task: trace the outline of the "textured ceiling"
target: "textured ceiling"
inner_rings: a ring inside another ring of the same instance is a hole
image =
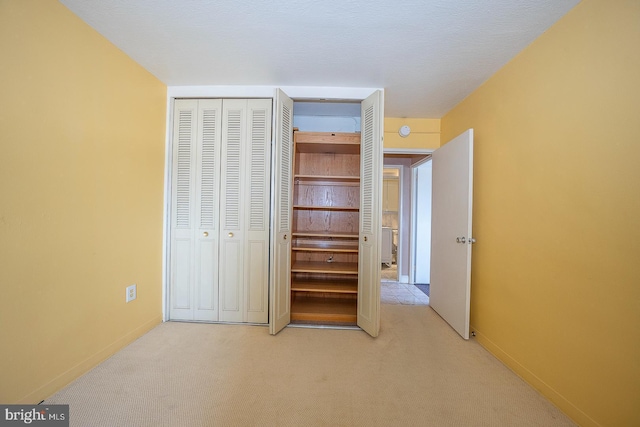
[[[439,118],[463,99],[579,2],[579,0],[279,0],[59,0],[67,7],[168,86],[197,85],[267,85],[286,86],[379,87],[385,89],[385,116]]]

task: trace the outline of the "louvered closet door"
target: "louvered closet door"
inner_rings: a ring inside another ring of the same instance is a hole
[[[223,114],[221,188],[221,227],[220,250],[220,321],[242,322],[243,316],[243,306],[242,302],[244,295],[243,287],[238,285],[243,282],[242,249],[242,244],[244,237],[243,222],[244,210],[241,202],[243,196],[241,192],[244,180],[242,176],[242,159],[245,155],[246,136],[245,127],[246,121],[245,116],[246,100],[225,100],[223,107]]]
[[[360,223],[358,263],[358,290],[357,323],[361,328],[374,337],[378,336],[380,324],[380,275],[381,253],[381,225],[382,209],[381,205],[382,183],[382,155],[383,151],[381,127],[382,119],[382,103],[380,91],[377,91],[361,103],[362,112],[361,123],[361,186]]]
[[[218,205],[220,149],[221,100],[176,100],[174,106],[173,156],[170,267],[170,318],[177,320],[218,320],[217,307],[218,284],[217,280],[218,240]]]
[[[194,319],[204,321],[218,321],[218,277],[219,217],[219,200],[220,184],[219,180],[221,141],[221,118],[222,112],[220,100],[199,100],[198,121],[198,136],[196,166],[196,201],[195,260],[196,264],[195,279],[195,290]]]
[[[269,325],[271,334],[276,334],[290,323],[291,281],[291,260],[292,200],[293,134],[293,101],[283,91],[277,90],[276,111],[274,170],[275,179],[274,193],[274,225],[275,229],[273,247]]]
[[[269,249],[270,192],[271,172],[270,166],[271,142],[271,100],[248,100],[247,112],[248,126],[247,149],[245,175],[245,184],[244,205],[247,212],[245,225],[246,229],[246,237],[243,257],[244,261],[245,314],[244,322],[259,323],[268,323]]]
[[[268,254],[269,236],[268,221],[269,209],[271,100],[223,100],[221,187],[221,225],[219,263],[220,269],[220,321],[266,323],[268,314]]]

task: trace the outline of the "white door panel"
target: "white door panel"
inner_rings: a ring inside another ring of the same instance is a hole
[[[255,241],[249,239],[246,243],[245,258],[249,262],[245,262],[245,274],[247,286],[246,301],[246,321],[252,323],[266,323],[268,319],[268,274],[265,273],[268,271],[268,240],[260,239]]]
[[[270,214],[271,140],[272,100],[247,100],[247,143],[244,169],[245,183],[244,205],[246,210],[244,221],[245,236],[243,258],[244,294],[244,321],[252,323],[268,323],[268,308],[269,246],[270,232],[269,228]]]
[[[218,250],[219,196],[220,145],[221,119],[221,100],[198,100],[198,120],[196,144],[196,190],[194,200],[195,210],[194,214],[196,227],[194,231],[195,248],[194,267],[195,274],[194,311],[194,320],[205,321],[218,321]]]
[[[171,314],[172,318],[192,319],[193,318],[191,296],[191,289],[190,285],[191,281],[192,273],[191,255],[192,241],[190,236],[180,238],[174,236],[171,250],[173,254],[171,268]]]
[[[432,160],[432,232],[430,306],[464,338],[469,339],[471,267],[472,209],[473,175],[473,130],[470,129],[433,152]]]
[[[361,328],[374,337],[378,336],[380,324],[380,266],[381,262],[382,174],[382,157],[383,147],[381,131],[382,107],[382,93],[377,91],[362,102],[361,133],[361,169],[360,202],[358,269],[358,288],[357,323]]]
[[[173,147],[171,233],[170,290],[170,317],[179,319],[192,320],[194,315],[192,298],[194,282],[193,275],[193,218],[195,191],[195,169],[193,163],[196,155],[197,113],[197,101],[176,100],[175,104],[173,130]]]
[[[174,134],[172,186],[172,241],[170,249],[171,258],[170,293],[170,318],[180,320],[216,320],[217,314],[215,300],[217,289],[216,263],[217,257],[215,236],[217,223],[216,215],[218,210],[216,202],[218,161],[217,156],[220,121],[221,100],[176,100],[174,106]]]
[[[240,236],[234,240],[235,235],[232,237],[222,238],[221,253],[224,253],[224,262],[220,262],[220,272],[219,276],[220,286],[220,321],[229,322],[242,322],[243,317],[241,303],[243,296],[243,287],[238,285],[238,281],[242,274],[241,264],[242,250]]]
[[[195,319],[200,320],[214,321],[217,320],[217,262],[217,240],[210,234],[207,236],[203,236],[197,240],[196,258],[199,262],[197,264],[196,281]]]
[[[275,124],[275,137],[274,170],[275,174],[274,191],[274,220],[273,249],[270,306],[270,317],[269,322],[271,334],[276,334],[290,323],[291,287],[290,271],[291,267],[291,243],[292,181],[293,149],[293,101],[283,91],[278,90],[276,95]]]
[[[247,142],[246,123],[246,116],[247,100],[235,99],[223,101],[222,138],[221,158],[222,156],[220,202],[221,222],[220,229],[221,237],[219,274],[220,298],[220,321],[242,322],[244,307],[243,302],[245,290],[244,286],[243,251],[245,208],[244,192],[246,179],[243,173]]]

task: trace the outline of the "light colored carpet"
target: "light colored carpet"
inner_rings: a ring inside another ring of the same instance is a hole
[[[47,400],[46,404],[70,404],[70,426],[452,426],[574,426],[569,419],[474,341],[463,341],[429,306],[383,305],[380,336],[374,340],[361,330],[287,328],[275,336],[270,336],[266,327],[237,325],[178,323],[170,322],[160,325]]]

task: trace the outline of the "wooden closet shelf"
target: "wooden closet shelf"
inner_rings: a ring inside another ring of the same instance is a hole
[[[297,297],[293,299],[291,307],[291,321],[324,322],[329,322],[355,324],[357,321],[357,299],[335,298],[326,299],[309,297]]]
[[[317,262],[299,261],[293,263],[291,269],[291,273],[317,273],[340,274],[358,275],[358,267],[357,263],[339,262]]]
[[[293,208],[295,210],[314,210],[337,211],[350,211],[355,212],[359,211],[359,207],[345,206],[328,206],[306,205],[294,205]]]
[[[291,249],[295,251],[318,252],[346,253],[358,253],[358,247],[354,245],[334,245],[328,244],[324,243],[312,244],[294,244]]]
[[[318,144],[334,144],[338,145],[343,144],[360,144],[360,133],[348,132],[295,132],[295,142],[299,143]]]
[[[297,132],[294,134],[295,150],[300,153],[320,153],[343,154],[360,154],[360,133],[339,133],[317,132]]]
[[[294,176],[295,182],[299,181],[313,181],[311,182],[320,181],[328,181],[343,182],[343,181],[356,183],[360,181],[360,176],[352,176],[318,175],[306,175],[298,174]]]
[[[343,232],[321,231],[305,231],[303,232],[297,231],[292,233],[293,237],[312,237],[331,238],[354,239],[359,239],[359,233],[355,232]]]
[[[301,153],[317,153],[340,154],[360,154],[360,142],[353,143],[317,142],[309,143],[307,142],[296,142],[296,150]]]
[[[331,293],[350,294],[357,294],[358,288],[358,282],[356,279],[351,280],[334,281],[318,280],[292,281],[291,287],[292,291],[303,292]]]

